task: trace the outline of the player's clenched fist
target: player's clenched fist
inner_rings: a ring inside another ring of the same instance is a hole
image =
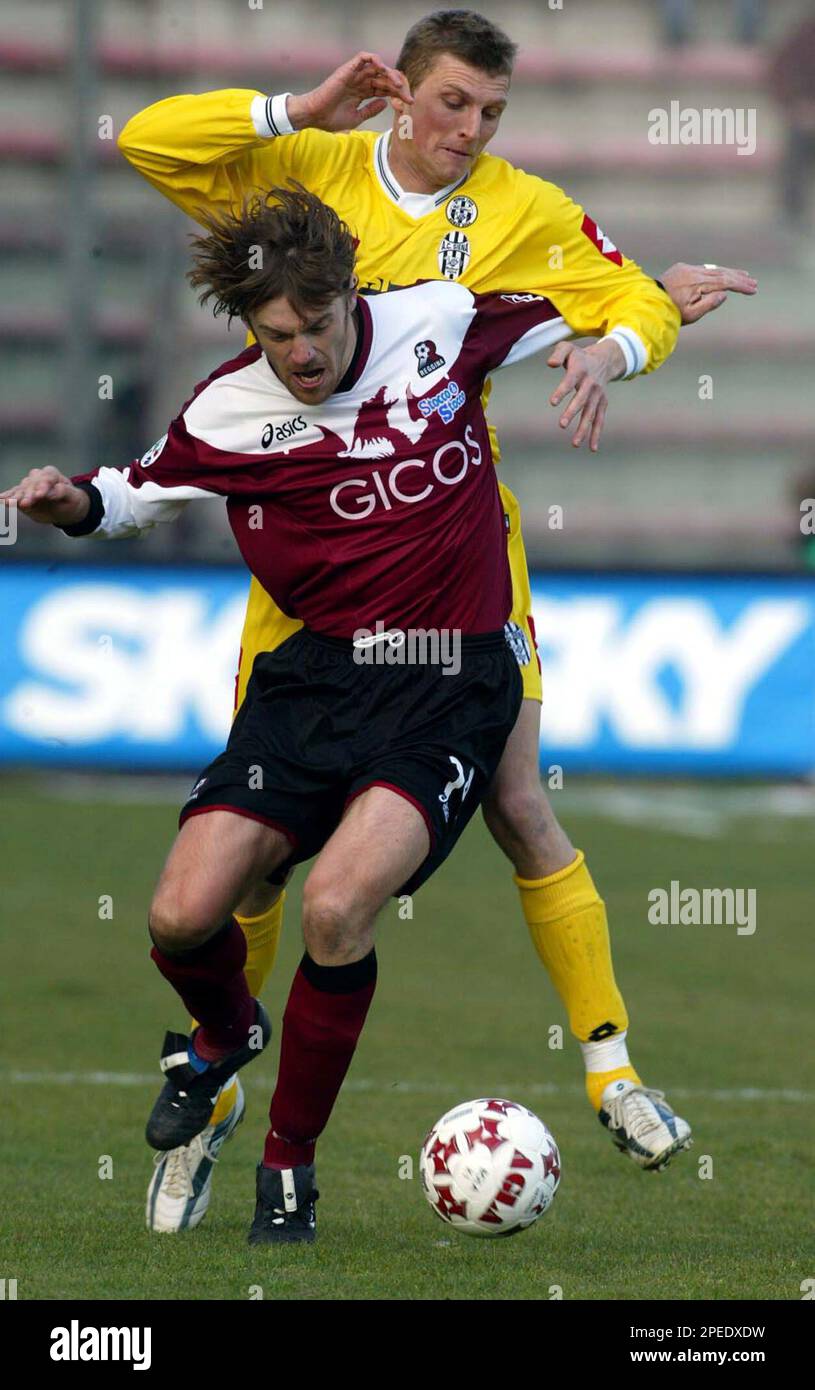
[[[606,384],[622,375],[625,369],[625,360],[621,349],[615,342],[606,340],[583,349],[563,341],[556,345],[546,361],[550,367],[565,367],[563,379],[550,398],[550,405],[558,406],[571,394],[572,398],[558,421],[562,429],[567,429],[579,417],[578,427],[572,439],[573,446],[580,447],[588,437],[591,450],[597,452],[608,403]]]
[[[397,98],[408,104],[413,102],[406,76],[396,69],[390,67],[376,54],[362,51],[330,75],[319,87],[301,96],[289,96],[286,105],[287,115],[295,129],[314,128],[334,132],[353,129],[384,110],[388,104],[388,98]]]
[[[87,493],[76,486],[52,465],[41,469],[32,469],[21,482],[0,494],[0,500],[16,503],[19,510],[36,522],[66,526],[74,525],[83,520],[87,514],[90,503]]]

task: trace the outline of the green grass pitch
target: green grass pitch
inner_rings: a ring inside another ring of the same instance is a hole
[[[5,1043],[2,1070],[0,1276],[17,1280],[18,1299],[108,1298],[157,1299],[273,1299],[552,1299],[801,1299],[801,1282],[815,1275],[815,1257],[808,1231],[813,1176],[812,929],[812,818],[769,815],[765,794],[712,789],[639,789],[622,815],[584,788],[554,796],[607,901],[618,977],[631,1012],[630,1053],[647,1083],[662,1088],[695,1128],[695,1146],[661,1175],[643,1173],[615,1152],[583,1097],[581,1061],[566,1029],[563,1050],[549,1048],[549,1029],[566,1019],[531,947],[507,866],[477,818],[453,858],[415,898],[413,920],[399,920],[395,903],[382,913],[379,935],[380,985],[349,1079],[318,1152],[318,1244],[309,1248],[250,1251],[245,1242],[278,1044],[246,1072],[248,1118],[222,1155],[209,1214],[197,1232],[155,1236],[144,1229],[143,1200],[152,1162],[142,1130],[159,1081],[157,1055],[165,1027],[183,1027],[182,1013],[148,958],[145,917],[150,892],[175,829],[172,800],[117,800],[128,779],[101,780],[67,796],[61,778],[5,777],[0,784],[4,833],[2,962],[0,968]],[[422,1196],[414,1159],[426,1130],[452,1104],[482,1094],[510,1095],[540,1113],[562,1148],[563,1178],[554,1206],[535,1228],[508,1242],[459,1236],[435,1217]],[[752,937],[723,926],[658,927],[647,920],[647,892],[675,879],[685,886],[755,887],[759,927]],[[300,947],[297,881],[290,894],[281,956],[265,995],[276,1029]],[[414,1158],[413,1179],[398,1176],[403,1155]],[[112,896],[113,918],[98,915],[101,896]],[[115,1085],[87,1079],[113,1073]]]

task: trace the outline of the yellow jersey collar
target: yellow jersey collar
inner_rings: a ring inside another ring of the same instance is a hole
[[[373,147],[373,165],[376,178],[388,198],[410,216],[417,219],[425,216],[439,208],[468,179],[469,173],[445,188],[432,194],[427,194],[408,192],[402,189],[392,172],[388,157],[391,132],[388,131],[379,136]]]

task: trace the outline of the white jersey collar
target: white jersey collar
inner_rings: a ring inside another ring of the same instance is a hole
[[[418,219],[434,211],[452,195],[468,178],[469,174],[433,194],[414,193],[403,190],[392,173],[388,157],[391,132],[388,131],[379,136],[374,146],[373,155],[374,170],[381,187],[391,201],[412,217]]]

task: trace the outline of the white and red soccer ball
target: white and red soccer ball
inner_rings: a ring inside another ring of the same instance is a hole
[[[560,1179],[560,1154],[552,1134],[539,1118],[524,1106],[503,1099],[483,1098],[458,1105],[441,1118],[426,1137],[420,1156],[420,1174],[424,1193],[437,1215],[461,1232],[481,1236],[506,1235],[523,1230],[535,1222],[552,1204]]]

